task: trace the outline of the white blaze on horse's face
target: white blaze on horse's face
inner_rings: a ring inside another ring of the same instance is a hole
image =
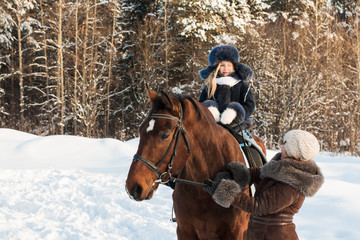
[[[154,119],[153,119],[149,121],[149,125],[146,130],[146,132],[149,132],[153,130],[154,129],[155,121]]]

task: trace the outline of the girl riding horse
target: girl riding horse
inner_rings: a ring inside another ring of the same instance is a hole
[[[235,161],[244,162],[238,143],[229,132],[215,122],[214,118],[205,106],[190,97],[172,97],[164,93],[159,95],[148,88],[149,98],[152,106],[149,114],[139,128],[140,138],[138,149],[130,168],[126,182],[126,188],[130,197],[138,201],[151,199],[155,191],[161,183],[166,183],[169,178],[175,179],[176,184],[173,194],[173,200],[177,223],[177,235],[179,240],[199,239],[203,240],[208,239],[228,240],[233,239],[245,239],[246,230],[249,217],[244,211],[232,207],[224,208],[215,203],[210,196],[201,187],[183,183],[185,181],[201,183],[218,172],[224,170],[227,163]],[[260,139],[255,138],[265,151],[265,147]],[[245,190],[246,195],[250,193]]]

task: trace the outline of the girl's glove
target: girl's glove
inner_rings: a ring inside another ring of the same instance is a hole
[[[203,182],[208,185],[205,187],[203,187],[204,190],[212,195],[213,195],[216,189],[220,183],[223,179],[230,179],[231,177],[230,173],[227,171],[221,171],[223,172],[219,172],[211,179],[207,179]]]

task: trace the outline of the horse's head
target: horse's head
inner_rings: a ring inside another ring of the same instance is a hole
[[[139,129],[140,139],[138,149],[130,168],[126,182],[126,188],[130,197],[138,201],[151,198],[155,190],[158,188],[159,184],[165,181],[172,175],[176,175],[180,169],[184,167],[186,160],[190,154],[190,148],[185,131],[183,127],[183,123],[185,112],[185,103],[176,98],[171,97],[165,93],[159,95],[150,89],[148,89],[149,99],[151,103],[152,107],[148,116],[141,125]]]

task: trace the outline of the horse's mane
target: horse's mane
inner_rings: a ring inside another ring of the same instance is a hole
[[[199,120],[202,118],[201,112],[199,108],[194,99],[190,96],[186,96],[182,97],[180,96],[178,99],[180,102],[184,112],[184,119],[186,116],[186,107],[183,100],[185,99],[189,100],[192,104],[197,114],[198,114]]]
[[[186,118],[187,110],[187,108],[184,101],[187,100],[189,100],[194,108],[200,120],[202,117],[201,111],[196,102],[194,98],[188,95],[183,96],[179,94],[168,94],[172,97],[179,101],[181,105],[183,112],[183,118]],[[159,100],[160,101],[156,101],[154,105],[153,110],[157,109],[161,109],[165,107],[165,106],[163,102]]]

